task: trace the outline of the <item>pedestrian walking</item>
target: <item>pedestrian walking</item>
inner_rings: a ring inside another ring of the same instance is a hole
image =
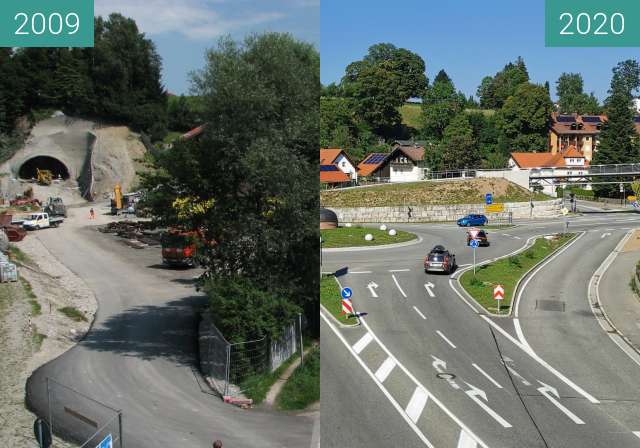
[[[95,213],[93,208],[91,208],[89,214],[90,214],[89,218],[92,220],[96,219],[95,218]]]
[[[216,440],[215,442],[214,440],[212,447],[215,448],[223,448],[223,444],[221,440]]]

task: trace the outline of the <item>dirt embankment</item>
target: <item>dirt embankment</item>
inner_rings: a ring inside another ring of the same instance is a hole
[[[83,281],[61,264],[44,246],[33,232],[26,239],[16,245],[26,256],[19,265],[20,283],[0,284],[0,357],[3,361],[0,365],[0,447],[25,448],[35,446],[32,429],[35,416],[26,410],[24,402],[26,380],[35,369],[69,349],[87,332],[97,308],[97,303],[93,294]],[[75,319],[64,314],[61,309],[76,310]],[[56,440],[55,447],[71,446]]]

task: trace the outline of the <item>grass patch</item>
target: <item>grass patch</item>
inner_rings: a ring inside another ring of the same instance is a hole
[[[32,342],[37,352],[40,349],[43,342],[47,337],[47,336],[38,332],[36,327],[34,326],[33,325],[32,334]]]
[[[33,317],[39,316],[41,313],[41,304],[37,301],[37,297],[34,293],[32,289],[31,284],[23,277],[19,277],[19,280],[23,289],[29,300],[31,307],[31,313]]]
[[[341,323],[345,325],[356,325],[359,321],[354,317],[349,317],[345,315],[341,315],[341,299],[339,286],[334,277],[326,276],[322,276],[320,283],[320,302],[326,309],[329,312]]]
[[[563,234],[552,240],[541,238],[537,239],[531,247],[524,252],[489,264],[478,267],[476,275],[473,274],[473,270],[466,271],[460,278],[460,282],[466,291],[482,306],[490,312],[497,312],[497,305],[493,297],[493,289],[495,285],[501,284],[505,291],[504,300],[501,301],[501,310],[508,310],[514,295],[516,284],[535,265],[561,247],[574,237],[574,234]]]
[[[163,139],[163,143],[168,144],[172,143],[180,138],[184,133],[180,132],[172,131],[167,133],[167,134]],[[131,191],[135,191],[137,190],[133,190]]]
[[[366,227],[352,226],[354,227],[340,227],[336,229],[327,229],[321,230],[321,236],[323,241],[322,248],[333,248],[359,246],[372,246],[397,243],[409,241],[416,239],[416,235],[412,233],[398,230],[396,236],[389,236],[388,231],[382,231],[378,229]],[[363,238],[369,233],[375,238],[371,241],[367,241]]]
[[[283,410],[297,410],[304,409],[312,403],[320,400],[320,349],[316,345],[304,358],[304,362],[296,368],[289,380],[285,383],[276,400],[277,407]]]
[[[410,127],[417,129],[421,129],[423,126],[423,121],[422,108],[421,104],[410,103],[406,103],[398,109],[401,115],[402,123]]]
[[[518,202],[529,202],[530,198],[536,201],[550,200],[549,196],[539,193],[532,193],[528,190],[504,179],[470,179],[465,181],[458,181],[416,182],[397,184],[389,184],[372,187],[343,190],[337,189],[321,191],[320,195],[321,203],[324,207],[384,207],[416,205],[484,204],[486,192],[493,192],[493,203]]]
[[[33,265],[33,260],[29,256],[14,245],[10,245],[8,250],[9,254],[11,260],[19,263],[25,265]]]
[[[84,321],[86,322],[87,320],[86,316],[80,311],[77,308],[71,306],[65,307],[64,307],[57,310],[69,318],[77,322]]]
[[[279,367],[275,371],[252,376],[247,378],[239,384],[240,388],[247,397],[252,399],[255,405],[259,405],[265,399],[268,392],[273,385],[292,362],[299,356],[299,352],[297,352],[293,355]]]

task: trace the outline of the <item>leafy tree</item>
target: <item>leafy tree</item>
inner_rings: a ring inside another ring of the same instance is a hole
[[[600,107],[597,99],[593,94],[587,95],[583,90],[583,81],[582,76],[578,73],[562,73],[556,84],[556,95],[558,96],[559,110],[562,113],[595,114],[600,112]]]
[[[509,151],[545,151],[548,146],[548,128],[553,105],[545,88],[540,85],[526,83],[519,86],[513,96],[509,97],[497,115],[497,125],[508,142]]]
[[[449,124],[453,117],[460,113],[463,109],[466,103],[466,99],[463,94],[456,92],[455,87],[453,83],[443,70],[440,71],[433,84],[427,88],[422,104],[422,108],[424,123],[422,130],[424,137],[440,139],[443,135],[445,129]]]
[[[508,151],[504,151],[504,145],[500,145],[501,139],[501,133],[497,126],[495,115],[486,115],[480,112],[472,112],[467,114],[468,119],[473,131],[473,137],[478,149],[481,159],[481,166],[488,169],[495,168],[505,168],[509,156]]]
[[[483,108],[496,109],[502,107],[510,96],[514,95],[519,85],[529,81],[529,75],[523,59],[520,56],[514,63],[510,62],[499,72],[493,77],[484,77],[478,91],[478,95],[480,98],[480,102]]]
[[[616,92],[621,93],[625,93],[632,96],[640,87],[640,64],[635,60],[626,60],[617,64],[613,69],[613,74],[610,93]]]
[[[339,148],[344,149],[353,160],[362,160],[368,152],[366,149],[376,145],[376,137],[364,122],[360,120],[355,116],[354,111],[353,100],[349,98],[335,97],[324,97],[320,99],[320,148]]]
[[[389,139],[398,127],[401,121],[398,109],[409,98],[422,96],[428,83],[425,73],[425,64],[421,57],[411,51],[401,48],[397,48],[391,44],[376,44],[369,48],[369,52],[362,60],[351,63],[347,67],[342,81],[342,85],[345,95],[354,99],[354,105],[358,115],[376,134]]]
[[[321,95],[323,97],[338,97],[342,96],[343,93],[340,85],[337,85],[337,84],[333,82],[326,86],[322,86],[322,90]]]
[[[459,113],[444,130],[442,141],[440,145],[441,161],[442,167],[446,170],[468,168],[475,168],[479,166],[480,159],[480,155],[477,149],[476,143],[473,137],[473,130],[466,113]]]
[[[143,185],[149,193],[145,200],[162,222],[201,228],[208,239],[218,243],[204,248],[203,264],[213,277],[236,282],[238,275],[264,291],[303,308],[315,334],[319,332],[318,287],[318,253],[319,249],[317,175],[319,131],[318,101],[320,96],[319,55],[311,45],[297,41],[288,34],[268,33],[247,37],[242,44],[223,37],[217,47],[208,51],[206,67],[193,76],[193,93],[203,99],[203,119],[208,123],[204,131],[197,139],[177,142],[171,150],[158,153],[151,162],[155,170],[143,176]],[[173,206],[179,198],[183,203],[185,198],[195,204],[209,204],[199,214],[181,219]],[[244,303],[236,300],[225,304],[225,310],[241,316],[244,312]],[[217,305],[212,295],[210,304]]]
[[[477,90],[476,95],[478,96],[481,108],[486,109],[494,109],[497,107],[494,96],[493,89],[493,84],[494,78],[490,76],[487,76],[483,78],[481,83]]]
[[[168,108],[168,128],[174,131],[186,132],[198,125],[202,123],[195,111],[193,111],[187,99],[183,94],[175,100],[169,101]]]

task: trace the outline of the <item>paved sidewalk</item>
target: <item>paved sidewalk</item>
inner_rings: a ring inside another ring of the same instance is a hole
[[[607,315],[620,332],[629,340],[636,349],[640,351],[640,300],[631,289],[630,282],[635,270],[635,265],[640,259],[640,232],[636,231],[625,245],[601,279],[599,286],[600,301]]]

